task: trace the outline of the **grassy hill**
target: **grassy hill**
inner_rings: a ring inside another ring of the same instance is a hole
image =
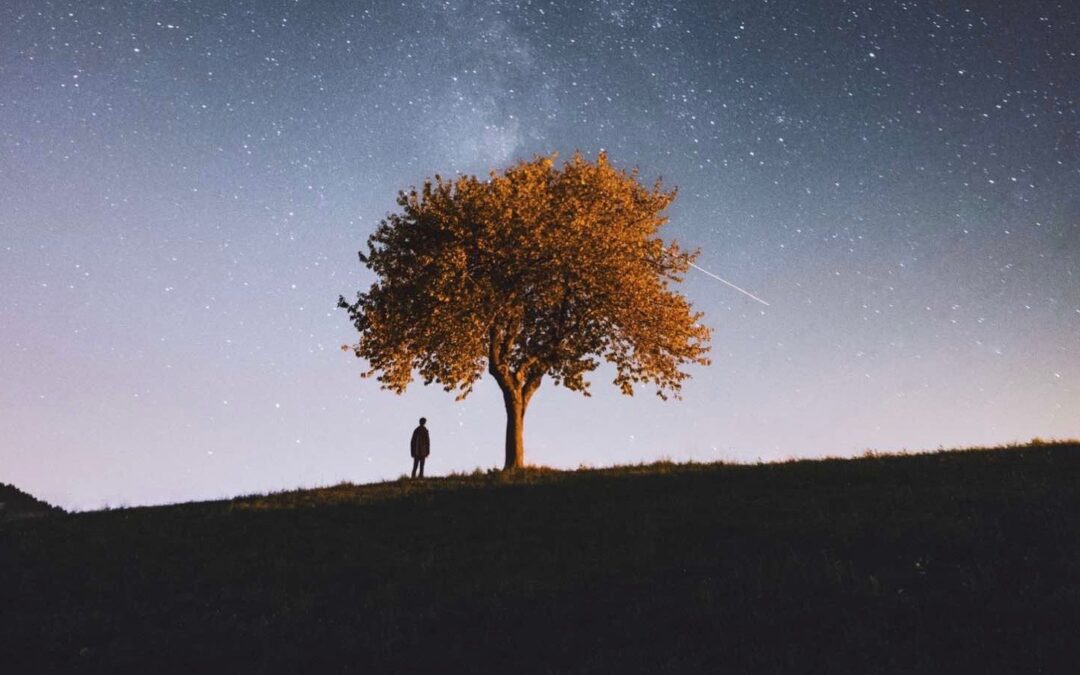
[[[0,661],[8,672],[194,673],[217,672],[810,673],[1075,672],[1080,624],[1080,444],[1047,444],[1033,447],[759,465],[669,465],[572,472],[532,471],[513,477],[492,474],[322,489],[224,501],[68,515],[0,525]]]
[[[12,485],[0,483],[0,522],[22,518],[59,514],[62,510],[34,497]]]

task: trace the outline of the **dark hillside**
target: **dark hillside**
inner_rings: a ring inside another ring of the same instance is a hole
[[[62,510],[34,497],[12,485],[0,483],[0,522],[22,518],[61,513]]]
[[[1056,444],[1036,447],[749,466],[669,465],[567,473],[535,471],[511,478],[488,475],[329,488],[230,501],[80,514],[0,525],[0,661],[8,672],[192,673],[196,672],[453,673],[982,673],[1075,672],[1080,640],[1080,445]]]

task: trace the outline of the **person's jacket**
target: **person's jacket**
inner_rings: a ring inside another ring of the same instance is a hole
[[[429,434],[427,428],[423,426],[418,426],[413,432],[410,445],[412,458],[426,458],[430,452],[430,443]]]

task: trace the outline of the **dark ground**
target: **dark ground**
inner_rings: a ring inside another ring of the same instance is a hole
[[[40,500],[12,485],[0,483],[0,523],[5,521],[61,513],[60,509]]]
[[[1074,673],[1080,656],[1080,444],[1053,444],[1034,447],[752,466],[670,465],[563,473],[534,470],[510,479],[496,474],[333,488],[219,502],[65,515],[0,524],[0,671],[7,673],[92,672],[125,673],[359,672],[668,673]]]

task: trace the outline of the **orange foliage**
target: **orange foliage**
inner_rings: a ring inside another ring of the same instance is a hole
[[[436,383],[464,398],[487,369],[503,391],[508,413],[520,417],[543,378],[588,395],[588,375],[603,359],[615,366],[615,385],[630,396],[637,384],[652,384],[659,396],[678,395],[689,363],[707,364],[709,332],[683,296],[672,290],[696,255],[664,241],[656,234],[667,219],[661,214],[676,196],[657,182],[650,188],[639,184],[637,172],[614,169],[602,152],[593,163],[578,154],[558,168],[553,156],[524,161],[482,180],[470,175],[448,180],[440,176],[398,196],[399,212],[390,214],[370,237],[361,259],[379,279],[352,303],[339,299],[359,332],[359,342],[347,347],[370,364],[364,376],[376,376],[384,388],[402,393],[417,372],[425,384]]]

